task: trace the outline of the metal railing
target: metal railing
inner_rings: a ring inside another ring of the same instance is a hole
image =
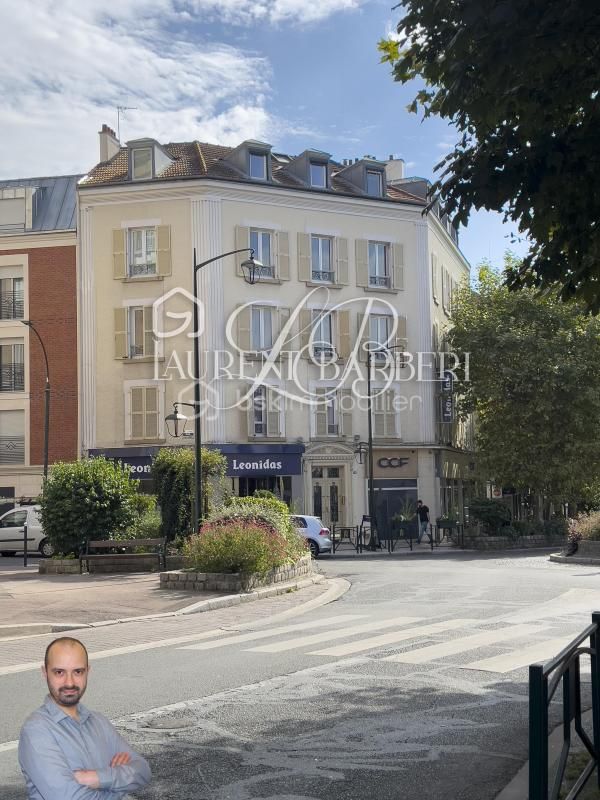
[[[0,366],[0,392],[23,391],[24,389],[24,364],[10,364],[12,365]]]
[[[576,800],[595,770],[597,783],[600,788],[600,775],[597,767],[600,762],[600,661],[598,657],[600,641],[600,612],[593,612],[591,624],[553,659],[545,664],[533,664],[529,668],[529,800],[557,800],[560,796],[567,800]],[[550,775],[549,750],[549,708],[560,686],[562,690],[562,718],[563,742],[557,762]],[[565,781],[565,773],[572,743],[572,725],[590,758],[567,795],[562,795],[561,790]],[[580,659],[581,655],[589,655],[591,660],[591,684],[593,731],[591,740],[582,726],[582,699],[580,671]],[[589,646],[584,645],[589,638]]]
[[[384,287],[389,288],[390,286],[390,276],[373,275],[369,275],[369,284],[372,286]]]
[[[7,291],[5,292],[0,292],[0,319],[24,319],[24,296],[23,291]]]
[[[25,440],[24,436],[18,436],[0,435],[0,464],[24,464],[25,446]]]
[[[312,280],[320,282],[326,282],[333,283],[334,274],[332,271],[312,270]]]
[[[131,263],[129,266],[129,273],[130,277],[147,276],[151,276],[156,275],[156,262],[148,262],[146,263]]]

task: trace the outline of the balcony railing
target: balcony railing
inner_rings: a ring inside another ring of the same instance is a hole
[[[325,282],[332,283],[334,279],[334,275],[333,271],[312,270],[312,280],[319,282]]]
[[[23,291],[8,291],[6,292],[0,292],[0,319],[24,319],[24,296]]]
[[[274,267],[271,265],[262,265],[256,268],[256,272],[255,273],[257,277],[264,278],[274,278]]]
[[[369,285],[379,287],[390,288],[390,277],[383,275],[369,275]]]
[[[0,435],[0,464],[24,464],[25,448],[25,440],[24,436],[18,436]]]
[[[142,345],[134,345],[129,345],[129,358],[135,358],[140,357],[144,355],[144,349]]]
[[[148,276],[156,274],[156,262],[148,262],[146,263],[138,263],[129,265],[129,273],[130,277]]]
[[[339,433],[339,426],[337,423],[331,424],[333,423],[328,423],[327,427],[327,431],[328,435],[337,436]]]
[[[11,365],[0,366],[0,392],[5,392],[24,391],[24,364],[13,364]]]

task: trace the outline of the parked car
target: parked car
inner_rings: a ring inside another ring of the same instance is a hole
[[[305,515],[293,515],[292,521],[298,532],[307,539],[311,554],[315,558],[321,554],[332,550],[332,543],[329,530],[318,517]]]
[[[32,553],[36,551],[46,557],[52,556],[54,552],[53,546],[44,534],[39,514],[39,506],[28,506],[16,508],[3,514],[0,518],[0,556],[13,556],[18,552],[23,552],[24,536],[24,526],[27,522],[28,540],[28,551]]]

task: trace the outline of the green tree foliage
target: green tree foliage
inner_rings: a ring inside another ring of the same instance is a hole
[[[484,208],[504,212],[532,242],[528,257],[506,276],[511,287],[559,288],[562,298],[578,297],[596,312],[600,309],[600,193],[595,189],[600,181],[600,151],[597,144],[600,121],[600,15],[597,0],[403,0],[404,14],[398,25],[398,40],[380,42],[383,60],[392,63],[394,80],[405,83],[417,77],[422,85],[409,109],[416,112],[420,106],[425,116],[438,115],[454,124],[460,136],[452,153],[435,168],[442,170],[433,192],[439,192],[446,210],[456,221],[466,225],[470,210]]]
[[[113,462],[102,458],[93,458],[70,463],[58,463],[53,466],[50,476],[44,484],[40,501],[43,528],[58,554],[78,553],[86,540],[96,540],[109,539],[119,535],[135,522],[137,510],[137,488],[140,482],[131,478],[128,470]]]
[[[180,448],[162,448],[153,461],[152,472],[157,490],[158,503],[161,511],[163,535],[172,540],[179,536],[184,536],[192,532],[192,502],[194,487],[195,458],[192,449]],[[201,448],[203,513],[205,517],[209,514],[216,489],[225,475],[227,460],[219,451]]]
[[[529,489],[555,502],[578,502],[600,478],[600,336],[600,319],[590,315],[574,303],[564,304],[555,299],[538,297],[532,288],[511,293],[503,283],[501,276],[484,267],[480,269],[477,293],[464,286],[453,304],[452,328],[448,334],[449,347],[456,352],[470,353],[469,380],[461,383],[457,407],[462,414],[476,413],[478,459],[485,475],[506,486],[513,486],[522,491]],[[512,259],[507,258],[507,267],[514,267]]]

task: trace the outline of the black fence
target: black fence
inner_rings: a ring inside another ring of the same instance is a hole
[[[598,769],[600,750],[600,661],[598,657],[600,641],[600,612],[593,612],[592,624],[587,628],[552,660],[545,664],[533,664],[529,668],[529,800],[576,800],[595,771],[595,780],[600,788],[600,775]],[[559,687],[562,695],[562,726],[563,740],[559,756],[550,763],[549,752],[549,710],[552,703],[559,698]],[[592,727],[591,738],[582,726],[582,691],[580,661],[582,656],[589,656],[591,661]],[[572,747],[572,732],[573,728],[589,758],[568,793],[564,795],[565,774]]]

